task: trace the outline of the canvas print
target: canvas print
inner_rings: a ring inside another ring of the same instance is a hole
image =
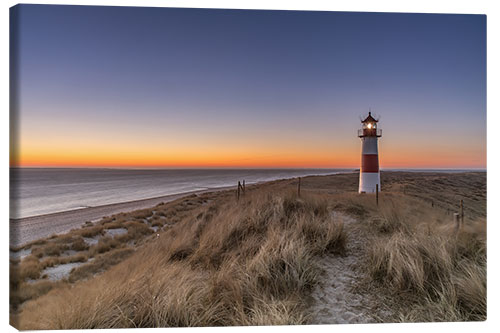
[[[20,4],[10,8],[10,324],[21,330],[209,326],[284,325],[486,321],[486,15],[127,7]]]

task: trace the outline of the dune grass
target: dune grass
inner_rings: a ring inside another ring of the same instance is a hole
[[[124,259],[140,245],[145,243],[146,238],[155,236],[152,229],[144,218],[153,216],[151,226],[161,227],[166,224],[170,227],[189,214],[195,208],[191,203],[188,210],[185,203],[201,202],[206,199],[193,195],[172,202],[160,204],[152,208],[126,213],[119,213],[112,216],[107,216],[96,222],[87,221],[78,229],[74,229],[64,234],[54,235],[19,246],[11,246],[10,250],[14,252],[28,249],[30,254],[23,258],[10,258],[11,312],[16,312],[20,305],[19,301],[36,298],[37,293],[33,293],[34,297],[18,297],[25,292],[19,289],[40,282],[48,282],[42,271],[46,268],[68,263],[85,262],[90,258],[98,258],[93,265],[87,265],[71,275],[71,282],[92,277],[96,272],[101,272]],[[106,231],[118,228],[127,229],[127,233],[115,236],[108,235]],[[89,239],[97,244],[88,243]]]
[[[127,248],[118,248],[102,254],[96,256],[93,261],[72,269],[69,276],[67,280],[72,283],[81,280],[87,279],[93,277],[95,274],[103,272],[108,269],[112,266],[122,261],[133,253],[135,249]]]
[[[368,247],[369,255],[368,271],[373,280],[387,287],[387,289],[402,296],[406,309],[401,312],[399,320],[412,322],[429,321],[478,321],[486,319],[486,221],[480,218],[468,221],[457,230],[450,217],[415,200],[387,198],[377,217],[373,218],[370,227],[375,234]]]
[[[28,283],[22,282],[20,287],[18,288],[16,292],[12,293],[10,298],[11,306],[17,309],[22,303],[32,299],[35,299],[47,293],[55,287],[61,287],[65,284],[62,282],[56,282],[44,280],[34,283]]]
[[[54,289],[37,300],[26,303],[19,319],[19,328],[27,329],[194,326],[294,324],[306,323],[306,296],[316,282],[318,271],[313,256],[329,251],[342,252],[345,239],[341,221],[333,220],[326,201],[313,196],[300,199],[290,195],[260,194],[248,196],[237,205],[233,202],[213,206],[207,210],[194,213],[125,260],[94,279],[77,283],[72,289]]]
[[[12,250],[31,249],[32,254],[21,260],[11,260],[11,321],[17,328],[28,329],[249,325],[308,324],[308,296],[317,281],[316,257],[328,252],[342,254],[349,239],[343,228],[342,221],[332,220],[331,210],[355,216],[367,235],[363,268],[368,278],[361,282],[387,296],[399,322],[486,320],[486,244],[485,175],[480,173],[462,175],[448,174],[390,173],[384,176],[384,189],[377,207],[373,196],[356,194],[357,175],[337,175],[329,177],[309,177],[302,180],[302,198],[291,193],[297,187],[294,180],[277,181],[259,186],[247,186],[247,193],[237,204],[233,192],[210,193],[182,198],[171,203],[162,203],[150,209],[110,216],[67,233],[36,241]],[[75,261],[84,262],[73,270],[64,282],[43,281],[42,270],[48,266]],[[456,231],[450,213],[462,197],[466,200],[466,222]],[[106,230],[125,227],[127,233],[110,237]],[[99,240],[94,246],[86,243],[88,237]],[[157,235],[150,226],[160,227]]]

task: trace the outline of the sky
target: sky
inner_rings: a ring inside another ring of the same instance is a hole
[[[361,142],[357,136],[360,120],[370,110],[380,118],[379,125],[383,132],[379,142],[380,168],[486,168],[486,15],[468,15],[194,9],[34,5],[19,5],[11,10],[11,165],[29,167],[171,167],[360,168]]]

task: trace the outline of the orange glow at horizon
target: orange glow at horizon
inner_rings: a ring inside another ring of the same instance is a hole
[[[108,149],[104,147],[84,150],[71,149],[29,149],[19,152],[18,157],[11,157],[11,166],[22,167],[93,167],[172,168],[214,168],[218,167],[229,168],[359,168],[361,155],[359,149],[316,150],[296,150],[290,149],[283,151],[267,149],[263,150],[250,149],[243,151],[228,149],[173,149],[169,151],[153,147],[149,149]],[[380,165],[382,169],[387,168],[485,168],[486,162],[486,154],[482,152],[472,154],[464,161],[464,154],[452,152],[445,154],[438,150],[427,150],[420,149],[415,151],[400,149],[385,152],[382,148],[379,152]]]
[[[12,166],[31,167],[150,167],[206,167],[210,168],[217,167],[233,167],[237,168],[252,167],[267,167],[271,168],[286,167],[306,168],[311,167],[328,168],[333,166],[339,168],[343,167],[348,168],[357,165],[357,159],[353,156],[348,156],[343,159],[325,158],[325,154],[300,152],[295,156],[291,153],[283,153],[266,151],[262,154],[251,152],[206,152],[201,151],[171,152],[153,151],[146,153],[138,151],[122,152],[114,152],[98,151],[86,153],[74,153],[70,152],[58,153],[47,151],[38,151],[19,156],[18,163],[11,163]]]
[[[53,127],[53,123],[42,131],[36,126],[28,126],[19,137],[11,140],[11,156],[10,165],[14,167],[92,167],[143,168],[336,168],[359,168],[361,159],[361,143],[348,128],[347,132],[309,131],[303,134],[292,130],[280,129],[279,134],[261,131],[258,136],[250,131],[241,135],[221,130],[213,135],[215,130],[197,131],[177,131],[173,128],[168,131],[161,131],[156,128],[131,134],[132,130],[128,128],[122,128],[112,131],[104,131],[100,129],[62,126]],[[486,147],[479,142],[445,142],[432,138],[418,141],[390,140],[381,138],[379,142],[379,160],[381,168],[486,168]],[[456,145],[460,146],[461,150],[455,149]]]

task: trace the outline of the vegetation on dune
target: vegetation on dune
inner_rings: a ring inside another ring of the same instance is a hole
[[[29,251],[24,258],[10,258],[10,298],[11,314],[15,317],[23,302],[39,297],[53,288],[40,288],[40,286],[56,286],[61,287],[80,280],[91,278],[97,273],[101,273],[125,259],[133,252],[137,246],[145,242],[147,238],[152,236],[153,230],[149,227],[150,222],[142,217],[147,215],[153,222],[161,218],[167,228],[173,225],[190,212],[193,208],[179,210],[175,207],[188,200],[200,203],[205,199],[190,196],[190,198],[183,198],[171,203],[161,204],[151,209],[138,211],[130,213],[120,213],[112,216],[106,217],[95,223],[87,222],[79,229],[72,230],[65,234],[55,235],[17,247],[11,246],[11,251]],[[44,269],[69,263],[83,263],[80,267],[75,267],[68,277],[62,281],[48,281]],[[114,236],[109,235],[107,231],[123,228],[127,233]],[[163,221],[166,215],[171,219]],[[90,259],[95,260],[91,263],[86,263]],[[90,240],[96,242],[95,244],[87,242]],[[141,218],[134,218],[135,214]]]
[[[93,277],[95,274],[103,272],[106,270],[122,261],[131,255],[135,250],[131,248],[122,247],[122,248],[115,249],[100,255],[96,256],[92,262],[88,262],[80,266],[73,269],[72,270],[67,280],[72,283],[80,280],[84,280]]]
[[[194,214],[130,257],[100,276],[88,281],[78,283],[71,289],[54,289],[45,296],[26,304],[19,319],[20,327],[24,329],[43,328],[84,328],[186,326],[288,324],[301,324],[306,322],[306,295],[314,285],[318,273],[313,256],[329,251],[342,251],[345,240],[341,221],[333,220],[325,201],[312,197],[299,199],[292,196],[284,196],[259,193],[255,195],[249,195],[236,206],[234,202],[213,206],[204,212]]]
[[[467,230],[460,230],[457,235],[453,235],[454,231],[431,228],[432,237],[425,231],[415,231],[410,234],[402,232],[396,232],[389,236],[378,239],[374,242],[371,252],[370,272],[374,279],[383,283],[389,288],[412,295],[416,305],[407,313],[402,313],[401,321],[453,321],[486,320],[486,261],[484,249],[484,245],[480,244],[477,248],[468,246],[461,234],[467,234],[467,238],[476,232],[472,227]]]
[[[394,293],[398,293],[406,309],[401,309],[400,321],[455,321],[486,320],[486,260],[485,219],[478,219],[469,221],[457,230],[451,220],[450,216],[428,208],[426,204],[413,200],[387,197],[370,226],[374,233],[368,247],[369,260],[367,269],[373,279]]]
[[[247,186],[247,193],[237,203],[231,191],[191,196],[144,210],[110,216],[62,235],[55,235],[11,250],[28,250],[32,252],[22,259],[11,259],[11,321],[18,328],[31,329],[242,325],[303,324],[308,322],[308,296],[318,280],[317,257],[329,252],[342,255],[350,236],[343,228],[342,221],[333,219],[331,211],[340,211],[356,217],[367,238],[365,243],[363,267],[367,277],[360,284],[387,296],[400,322],[486,320],[486,230],[485,173],[456,174],[400,173],[382,173],[384,187],[378,207],[373,196],[356,194],[357,174],[302,178],[302,195],[299,199],[291,190],[297,188],[294,180],[277,181],[257,186]],[[44,268],[80,261],[64,281],[48,281],[43,274]],[[465,199],[465,224],[456,231],[450,212],[457,209],[459,199]],[[114,229],[124,229],[117,233],[107,232]],[[96,243],[87,243],[91,237]]]
[[[10,306],[14,308],[19,307],[23,303],[31,299],[35,299],[46,294],[55,287],[62,287],[66,284],[63,282],[55,282],[44,280],[38,282],[32,283],[28,283],[22,282],[16,292],[14,293],[11,292],[10,299]]]
[[[366,263],[364,268],[370,278],[369,284],[374,287],[380,287],[389,297],[401,322],[446,321],[480,321],[486,319],[486,235],[485,204],[472,195],[468,198],[477,205],[468,204],[465,221],[458,230],[448,209],[443,209],[443,203],[422,199],[420,190],[418,195],[389,192],[380,192],[380,203],[378,207],[371,196],[344,193],[332,197],[334,208],[356,216],[361,222],[359,226],[366,229],[371,236],[366,241]],[[443,192],[443,197],[452,197],[456,183],[451,183],[449,188]],[[473,177],[468,182],[476,185],[477,179]],[[429,189],[430,196],[437,195],[433,189]],[[455,196],[455,206],[458,212],[458,200]],[[484,197],[482,193],[475,193],[480,197]],[[457,175],[451,175],[452,180]]]

